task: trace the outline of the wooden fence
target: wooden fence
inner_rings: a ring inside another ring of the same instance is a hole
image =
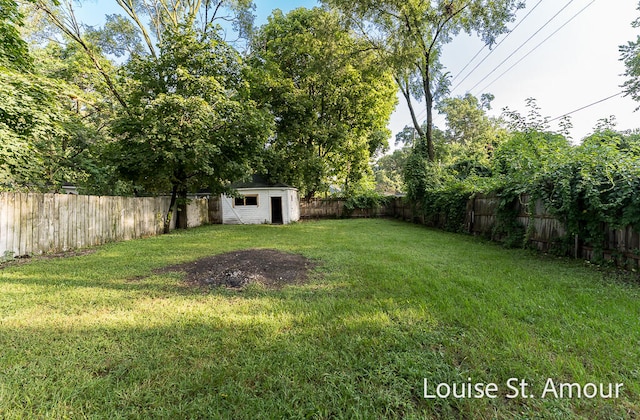
[[[300,216],[301,220],[331,218],[365,218],[378,217],[393,216],[393,213],[389,213],[389,209],[385,206],[377,208],[361,209],[355,209],[349,212],[345,208],[345,204],[346,200],[338,199],[329,199],[314,198],[310,199],[300,199]]]
[[[0,193],[0,257],[8,258],[16,256],[64,251],[103,244],[108,242],[119,241],[161,234],[163,230],[163,219],[171,200],[167,197],[136,198],[132,197],[105,197],[57,194],[17,193]],[[209,223],[209,199],[196,199],[189,204],[187,210],[188,226],[193,227]],[[172,220],[172,229],[176,221]]]
[[[602,227],[606,241],[597,248],[578,237],[568,238],[564,224],[546,211],[541,201],[535,202],[533,214],[529,214],[529,196],[523,194],[515,205],[516,219],[529,234],[528,240],[533,247],[545,252],[552,250],[587,260],[596,260],[601,259],[614,261],[620,265],[630,268],[640,268],[640,234],[629,227],[622,229],[613,229],[603,223]],[[301,219],[354,217],[393,217],[407,221],[442,228],[447,225],[449,215],[443,214],[425,216],[417,207],[401,197],[390,200],[386,206],[374,209],[359,209],[350,214],[345,213],[344,200],[332,199],[301,200]],[[498,204],[498,197],[487,195],[477,195],[468,201],[465,215],[464,230],[471,234],[484,236],[498,240],[503,239],[493,231],[497,219],[496,213]],[[597,256],[596,249],[602,249]]]
[[[0,193],[0,259],[23,255],[65,251],[119,241],[161,234],[163,230],[163,217],[166,213],[170,202],[168,197],[143,198],[125,197],[104,197],[56,194],[18,193]],[[547,212],[541,202],[535,203],[533,214],[529,214],[529,197],[524,194],[516,204],[518,222],[530,233],[529,240],[536,248],[546,251],[561,244],[566,252],[577,258],[615,260],[618,264],[633,268],[640,267],[640,234],[629,227],[622,229],[613,229],[606,225],[602,225],[605,241],[601,246],[594,247],[577,237],[567,239],[565,225]],[[369,209],[357,209],[350,212],[345,209],[345,200],[327,199],[300,200],[301,219],[335,218],[346,217],[392,217],[438,227],[446,226],[448,215],[431,215],[427,218],[412,205],[401,198],[393,198],[386,206]],[[468,201],[464,226],[468,233],[493,237],[492,231],[496,221],[497,197],[478,195]],[[218,198],[192,200],[187,209],[188,227],[221,222],[221,212]],[[172,229],[176,225],[172,219]]]
[[[522,195],[516,203],[516,219],[523,229],[529,233],[528,239],[530,244],[539,250],[546,252],[551,250],[578,258],[593,261],[602,259],[616,262],[618,265],[630,268],[640,268],[640,233],[635,231],[629,226],[622,229],[614,229],[603,223],[601,227],[605,238],[604,243],[597,247],[592,244],[586,243],[582,238],[575,236],[568,238],[565,225],[548,212],[541,201],[534,203],[533,214],[529,214],[529,195]],[[485,236],[494,239],[502,239],[492,233],[497,220],[496,213],[499,199],[494,196],[478,194],[468,201],[464,226],[466,231],[471,234]],[[397,199],[389,205],[388,212],[401,219],[441,228],[446,222],[447,215],[437,215],[426,220],[419,210],[414,206],[402,199]],[[596,256],[596,249],[602,250]]]

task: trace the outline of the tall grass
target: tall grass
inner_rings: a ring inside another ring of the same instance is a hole
[[[386,220],[337,220],[281,226],[217,226],[101,247],[94,254],[71,258],[41,260],[0,270],[0,418],[363,418],[627,418],[640,415],[640,286],[578,262],[543,257],[523,251],[509,250],[471,238]],[[181,273],[154,274],[154,269],[232,250],[249,248],[272,248],[304,255],[319,262],[308,283],[274,290],[253,286],[241,291],[195,288],[186,284]],[[594,383],[625,383],[619,398],[539,398],[548,378],[557,382]],[[430,384],[469,382],[496,383],[500,387],[498,398],[424,398],[424,379]],[[508,378],[526,379],[535,398],[508,398]]]

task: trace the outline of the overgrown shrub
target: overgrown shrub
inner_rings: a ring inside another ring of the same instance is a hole
[[[575,148],[569,158],[550,167],[548,171],[542,174],[532,186],[532,193],[542,200],[548,210],[565,223],[569,235],[577,235],[600,252],[604,244],[605,235],[603,225],[606,224],[615,229],[630,225],[640,231],[640,150],[634,136],[626,136],[614,132],[608,131],[595,134],[586,139],[583,144]]]
[[[367,209],[375,210],[387,205],[392,197],[383,195],[375,191],[371,190],[369,191],[365,191],[345,197],[344,207],[344,211],[343,213],[345,217],[350,217],[356,209]]]
[[[563,222],[567,230],[566,243],[576,235],[599,252],[603,249],[605,237],[604,225],[616,229],[630,225],[640,231],[640,134],[609,131],[599,132],[585,139],[581,145],[573,146],[560,134],[529,131],[515,133],[494,152],[491,172],[485,171],[462,177],[456,167],[435,163],[420,162],[416,155],[405,173],[410,181],[408,188],[410,199],[422,209],[426,223],[453,231],[465,230],[466,205],[474,193],[492,194],[499,200],[496,212],[496,221],[491,236],[509,246],[526,246],[533,232],[533,223],[529,224],[528,232],[518,220],[518,201],[523,194],[530,195],[529,214],[533,215],[533,204],[540,199],[548,212]],[[558,244],[564,243],[560,237]]]

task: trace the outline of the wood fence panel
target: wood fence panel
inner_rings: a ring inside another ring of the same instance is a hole
[[[6,195],[0,195],[0,250],[6,250],[10,249],[9,240],[9,214],[8,203],[9,197]],[[4,258],[4,255],[0,255],[0,258]]]
[[[171,201],[168,197],[150,197],[146,198],[85,196],[57,194],[17,193],[0,193],[0,259],[19,255],[66,251],[116,241],[155,235],[163,233],[163,218]],[[189,226],[194,227],[209,223],[209,200],[199,199],[190,203],[187,209]]]
[[[17,253],[19,252],[19,229],[16,229],[15,221],[18,220],[19,221],[19,212],[16,212],[16,195],[14,194],[9,197],[7,201],[8,221],[8,226],[10,227],[7,233],[8,247],[7,249],[13,250]],[[16,241],[18,244],[16,247]]]

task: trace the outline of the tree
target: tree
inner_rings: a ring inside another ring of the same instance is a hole
[[[5,190],[29,190],[57,192],[64,182],[75,181],[86,176],[88,157],[86,153],[86,146],[93,134],[80,112],[77,101],[79,89],[43,71],[42,56],[38,55],[36,61],[17,29],[24,30],[24,20],[15,1],[0,1],[1,18],[0,25],[0,130],[0,189]]]
[[[206,187],[215,192],[220,192],[225,184],[241,177],[251,170],[252,159],[258,154],[268,135],[270,126],[266,112],[261,111],[248,97],[249,89],[243,78],[243,69],[239,55],[214,32],[203,33],[184,26],[176,31],[167,29],[164,33],[157,55],[135,56],[125,67],[126,85],[123,96],[128,105],[127,109],[120,109],[111,129],[119,140],[113,144],[115,160],[121,174],[146,191],[158,193],[172,191],[171,209],[178,200],[177,226],[186,229],[186,213],[184,209],[188,192]],[[172,210],[165,217],[165,230],[168,230]]]
[[[366,0],[324,0],[325,3],[340,10],[350,23],[389,66],[393,69],[395,80],[409,107],[414,127],[425,144],[423,151],[427,160],[434,161],[435,155],[433,140],[433,108],[438,99],[447,92],[448,81],[444,69],[440,62],[443,47],[462,31],[470,34],[477,33],[487,45],[493,44],[497,36],[507,31],[506,24],[513,20],[515,11],[525,6],[523,2],[516,0],[383,0],[376,1]],[[414,101],[424,101],[426,116],[426,130],[418,121]]]
[[[102,65],[100,58],[102,51],[119,55],[133,52],[140,53],[144,49],[155,58],[165,33],[178,31],[181,27],[196,28],[205,37],[211,33],[218,33],[221,29],[217,22],[221,21],[230,22],[240,34],[249,33],[253,20],[251,11],[254,7],[251,0],[211,0],[187,2],[172,0],[115,0],[126,15],[109,15],[105,27],[99,30],[88,28],[77,20],[74,10],[74,0],[34,0],[36,9],[46,14],[51,23],[67,37],[82,47],[104,79],[111,93],[123,108],[127,109],[127,104],[124,100],[114,77]]]
[[[253,20],[251,0],[212,0],[189,2],[166,0],[116,0],[124,15],[109,15],[106,26],[96,31],[88,28],[76,19],[73,0],[38,0],[36,5],[64,35],[82,49],[100,74],[113,99],[116,115],[110,127],[115,139],[107,151],[122,178],[134,183],[138,193],[164,193],[171,191],[171,206],[165,218],[165,231],[169,224],[174,203],[178,202],[177,227],[187,227],[185,207],[187,191],[206,186],[214,192],[224,190],[224,184],[249,171],[249,157],[254,155],[269,133],[269,126],[264,114],[248,97],[249,88],[244,81],[244,68],[237,52],[221,38],[222,29],[218,21],[232,22],[239,34],[246,33]],[[127,65],[117,74],[103,62],[103,53],[122,56]]]
[[[463,97],[449,98],[444,98],[438,106],[439,112],[445,115],[447,127],[442,136],[445,144],[439,147],[444,150],[440,155],[446,155],[443,160],[450,166],[458,172],[458,176],[468,176],[472,171],[481,172],[486,172],[490,164],[490,159],[494,150],[507,136],[506,130],[500,127],[500,121],[487,116],[486,110],[490,103],[485,100],[482,104],[474,95],[468,94]]]
[[[376,190],[381,193],[386,194],[398,194],[404,192],[403,172],[406,164],[409,153],[409,147],[396,150],[391,154],[380,157],[375,164],[373,168],[376,182]]]
[[[626,45],[620,46],[620,51],[624,62],[626,66],[626,70],[625,75],[627,79],[623,86],[626,94],[631,96],[635,101],[640,101],[640,34],[635,41],[629,41]],[[634,28],[640,27],[640,17],[631,23]],[[640,11],[640,2],[638,8]]]
[[[52,80],[36,73],[23,74],[0,68],[0,158],[0,189],[13,191],[20,190],[51,192],[58,192],[64,182],[73,182],[87,176],[87,144],[93,136],[91,127],[87,126],[80,115],[71,111],[73,89],[60,80]]]
[[[276,123],[276,134],[269,142],[264,161],[271,179],[296,185],[307,197],[328,190],[331,184],[337,184],[347,193],[371,176],[369,161],[376,152],[386,146],[389,133],[386,126],[396,102],[394,84],[390,74],[378,61],[376,56],[360,41],[341,24],[336,14],[317,8],[311,10],[300,8],[285,15],[279,10],[274,11],[267,24],[259,29],[252,42],[250,61],[255,72],[253,81],[255,97],[269,105]]]
[[[62,38],[62,42],[52,41],[44,47],[33,46],[32,53],[35,59],[34,70],[51,83],[56,84],[64,95],[57,95],[59,105],[69,117],[69,122],[66,126],[70,136],[65,145],[73,158],[73,166],[67,173],[67,178],[63,181],[75,184],[82,193],[105,195],[126,195],[132,192],[129,182],[118,179],[113,166],[105,157],[106,146],[113,141],[109,128],[116,106],[102,75],[96,69],[92,62],[79,45],[73,42],[65,42]],[[101,66],[111,73],[115,73],[114,66],[105,57],[100,57]]]
[[[0,66],[22,71],[30,68],[32,64],[32,60],[29,54],[27,43],[22,39],[19,28],[23,25],[23,16],[20,12],[17,3],[13,0],[0,0]]]

